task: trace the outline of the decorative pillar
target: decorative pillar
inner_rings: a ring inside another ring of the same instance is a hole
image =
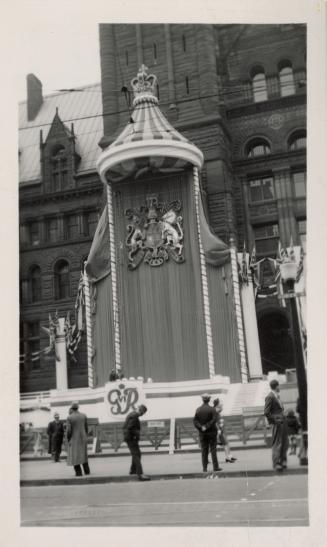
[[[235,304],[237,326],[240,357],[241,379],[242,383],[248,383],[248,371],[247,366],[243,324],[242,312],[240,294],[239,280],[237,258],[237,254],[233,237],[230,240],[231,245],[230,250],[231,259],[232,277],[233,288]]]
[[[242,308],[244,329],[245,333],[246,350],[248,361],[248,367],[250,379],[262,379],[262,366],[258,330],[253,283],[251,273],[249,272],[248,265],[249,255],[247,252],[245,257],[242,253],[238,253],[238,261],[242,266],[242,262],[246,257],[246,272],[243,274],[247,276],[241,284],[241,291],[240,289]]]
[[[65,326],[65,318],[58,318],[57,325],[55,340],[56,372],[56,390],[64,390],[68,389],[67,359],[66,347]]]
[[[90,388],[94,388],[94,375],[92,359],[93,353],[92,337],[91,318],[90,297],[89,282],[85,267],[84,267],[83,281],[84,285],[85,307],[86,330],[87,338],[87,352],[88,374],[88,385]]]
[[[112,187],[110,183],[107,183],[107,193],[108,215],[110,246],[111,281],[112,291],[113,314],[114,328],[114,341],[115,363],[115,370],[120,367],[121,363],[120,331],[120,323],[117,290],[117,272],[116,251],[114,229],[113,209],[112,202]]]
[[[205,259],[201,236],[199,206],[200,192],[198,171],[197,167],[193,167],[194,190],[197,226],[200,255],[201,279],[203,301],[207,347],[209,371],[209,377],[212,378],[215,376],[215,369],[213,348],[212,333],[209,299],[207,275]]]

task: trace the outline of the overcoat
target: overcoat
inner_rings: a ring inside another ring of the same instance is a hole
[[[61,450],[64,434],[64,427],[62,421],[53,420],[48,424],[47,433],[49,437],[49,442],[48,453],[56,452],[54,451]]]
[[[67,465],[73,466],[82,464],[88,462],[87,447],[87,431],[88,433],[87,419],[86,415],[77,411],[73,411],[67,418],[67,439],[68,443],[67,452]]]

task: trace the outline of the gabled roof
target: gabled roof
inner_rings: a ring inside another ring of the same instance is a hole
[[[19,183],[27,183],[39,180],[41,175],[40,154],[40,130],[42,130],[44,143],[47,137],[58,107],[58,115],[68,129],[74,123],[74,131],[76,138],[76,148],[81,158],[78,168],[78,173],[96,170],[96,162],[101,152],[98,143],[103,135],[101,83],[81,87],[69,92],[61,92],[49,95],[43,97],[43,102],[35,118],[29,122],[27,118],[27,101],[19,102]]]

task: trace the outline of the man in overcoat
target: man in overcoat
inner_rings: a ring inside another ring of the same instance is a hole
[[[278,472],[283,471],[283,469],[287,467],[287,452],[289,444],[288,439],[288,432],[286,419],[283,405],[280,399],[280,393],[279,382],[273,379],[270,383],[271,390],[265,399],[265,404],[264,413],[268,421],[268,423],[272,425],[272,454],[273,468]]]
[[[58,462],[60,457],[64,435],[64,426],[62,421],[60,421],[60,417],[58,413],[54,413],[54,421],[49,422],[47,429],[47,434],[49,438],[49,444],[48,453],[51,454],[54,462]]]
[[[219,466],[217,456],[217,426],[216,428],[217,415],[215,409],[209,405],[210,395],[204,394],[202,396],[203,404],[197,408],[193,421],[194,425],[199,432],[202,456],[202,464],[203,472],[207,472],[208,458],[208,453],[210,449],[214,472],[222,470]]]
[[[139,447],[140,431],[141,427],[139,417],[146,413],[147,409],[144,405],[140,405],[136,411],[133,411],[127,415],[123,428],[124,439],[129,449],[132,456],[132,461],[129,474],[136,474],[139,480],[144,481],[150,480],[151,478],[143,474],[143,470],[141,462],[141,452]]]
[[[90,471],[88,463],[87,444],[87,438],[88,428],[86,415],[78,411],[79,406],[77,402],[73,402],[71,406],[71,411],[67,419],[67,439],[68,443],[67,458],[67,465],[74,466],[75,474],[77,476],[82,476],[81,464],[83,466],[84,474],[86,475],[90,474]]]

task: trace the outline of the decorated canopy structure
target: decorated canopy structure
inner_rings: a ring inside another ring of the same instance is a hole
[[[240,340],[242,334],[236,317],[235,290],[237,283],[236,254],[210,230],[205,217],[200,188],[199,171],[203,163],[202,152],[172,127],[160,111],[155,93],[156,77],[148,74],[143,64],[137,76],[131,83],[134,94],[134,110],[127,125],[111,145],[104,150],[98,161],[98,171],[107,188],[107,205],[100,220],[86,267],[91,296],[92,332],[91,366],[94,373],[94,386],[107,382],[111,370],[122,367],[127,376],[149,378],[161,382],[181,381],[213,377],[218,374],[230,376],[233,381],[245,380],[246,373]]]

